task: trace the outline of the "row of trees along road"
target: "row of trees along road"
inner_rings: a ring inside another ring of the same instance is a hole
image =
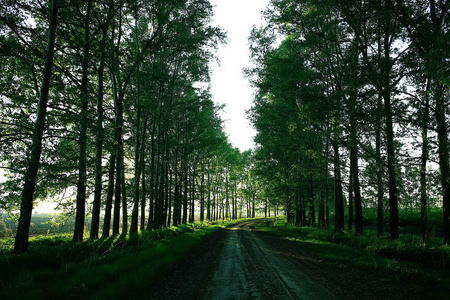
[[[1,184],[0,209],[9,212],[20,210],[15,246],[15,252],[27,251],[31,216],[35,199],[58,202],[59,207],[75,217],[73,242],[82,242],[87,215],[92,214],[90,238],[94,239],[120,233],[124,234],[194,221],[194,213],[199,206],[200,219],[236,218],[242,214],[242,207],[255,210],[256,187],[248,175],[251,152],[241,153],[227,142],[218,113],[221,108],[213,104],[207,86],[209,79],[208,65],[218,44],[224,41],[225,35],[221,29],[211,26],[212,7],[208,0],[148,1],[144,0],[122,1],[105,0],[71,1],[60,0],[42,1],[5,1],[0,4],[0,66],[1,70],[0,125],[0,159],[7,178]]]
[[[303,225],[314,225],[318,215],[318,224],[325,227],[329,225],[329,202],[334,199],[335,214],[334,223],[336,232],[344,230],[344,198],[348,200],[349,218],[347,223],[350,230],[354,224],[357,234],[363,233],[363,207],[378,207],[378,236],[383,235],[383,211],[389,210],[389,237],[395,240],[399,235],[399,208],[420,207],[422,215],[422,233],[425,240],[427,233],[427,210],[429,206],[442,206],[444,217],[444,243],[450,243],[450,184],[448,139],[450,54],[449,1],[370,0],[344,1],[272,0],[265,13],[268,26],[253,29],[250,39],[250,47],[255,67],[246,71],[248,77],[257,90],[250,117],[258,132],[257,137],[256,166],[272,192],[286,208],[288,221]],[[429,168],[431,162],[437,162],[439,167]],[[315,212],[316,200],[319,212]]]

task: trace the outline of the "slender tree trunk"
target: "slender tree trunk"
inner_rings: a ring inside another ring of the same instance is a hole
[[[142,135],[142,142],[140,152],[140,166],[142,170],[141,169],[142,183],[141,187],[142,193],[141,204],[140,209],[141,213],[140,218],[140,229],[141,231],[145,229],[145,220],[146,198],[146,178],[145,157],[146,139],[147,127],[149,116],[148,112],[145,118],[143,130]]]
[[[326,145],[325,164],[325,229],[329,229],[330,224],[329,223],[329,167],[328,163],[329,157],[329,141],[327,137]]]
[[[140,218],[140,229],[141,231],[145,229],[145,219],[146,199],[146,180],[145,163],[144,154],[145,153],[141,152],[142,162],[142,167],[143,169],[141,174],[142,176],[142,182],[141,186],[142,192],[142,196],[140,210],[141,211]]]
[[[118,235],[120,232],[120,218],[121,192],[122,174],[123,174],[122,170],[121,155],[120,145],[117,145],[116,150],[116,176],[115,191],[114,208],[113,231],[113,235]]]
[[[357,151],[355,148],[352,155],[355,156],[352,162],[353,164],[353,184],[354,190],[355,218],[355,224],[356,234],[362,234],[363,232],[363,226],[362,203],[362,199],[360,190],[359,173],[358,162]]]
[[[96,138],[96,149],[95,172],[95,185],[93,206],[92,213],[92,219],[90,237],[92,239],[99,239],[100,210],[101,206],[102,182],[102,165],[103,143],[103,121],[104,117],[103,112],[104,80],[104,76],[105,58],[106,54],[105,49],[106,45],[107,31],[109,22],[104,24],[102,30],[102,38],[99,51],[101,55],[98,74],[98,86],[97,109],[97,122],[96,129],[97,133]]]
[[[336,141],[333,142],[334,156],[335,178],[335,232],[342,232],[344,229],[344,204],[343,197],[342,182],[341,175],[340,162],[339,147]]]
[[[211,183],[212,185],[211,181],[210,166],[208,163],[208,167],[207,184],[207,194],[208,192],[207,201],[207,215],[206,219],[209,221],[211,221]]]
[[[320,190],[320,201],[319,205],[318,222],[318,227],[321,228],[325,228],[325,215],[324,196],[324,192],[322,187]]]
[[[181,202],[179,192],[180,194],[180,187],[179,178],[178,171],[179,173],[178,166],[178,153],[179,152],[175,151],[174,168],[175,177],[174,180],[175,184],[174,191],[174,207],[173,212],[174,210],[173,217],[173,225],[177,227],[180,223],[180,216],[179,218],[180,210],[180,206]]]
[[[252,206],[252,218],[255,218],[256,216],[255,210],[256,198],[256,193],[253,193]]]
[[[109,237],[110,231],[111,217],[113,201],[114,191],[114,182],[115,166],[116,158],[114,150],[111,154],[110,159],[110,163],[109,176],[107,193],[105,210],[105,214],[103,228],[102,237]]]
[[[396,162],[394,141],[393,122],[392,118],[391,97],[389,91],[385,91],[383,95],[384,101],[386,121],[386,135],[387,141],[388,163],[389,185],[389,211],[390,209],[389,238],[392,239],[397,239],[399,236],[398,228],[399,224],[398,211],[398,194],[396,174],[395,175]]]
[[[135,159],[135,185],[133,206],[131,222],[130,227],[130,234],[136,233],[138,229],[138,218],[139,206],[141,169],[140,148],[141,141],[140,138],[140,130],[141,116],[140,93],[139,70],[138,67],[137,82],[137,116],[136,125],[137,123],[136,132]],[[146,130],[144,126],[143,131]]]
[[[200,194],[200,222],[203,222],[204,220],[204,204],[205,200],[204,193],[204,183],[205,179],[204,168],[203,168],[201,177]]]
[[[85,217],[86,201],[87,164],[87,155],[86,151],[87,145],[87,132],[88,110],[88,74],[89,60],[90,42],[89,44],[90,36],[89,27],[91,10],[92,4],[92,0],[88,0],[87,6],[88,4],[85,20],[84,33],[85,31],[83,52],[82,73],[81,90],[82,106],[80,116],[80,126],[79,149],[79,165],[78,167],[79,171],[77,187],[76,213],[73,240],[75,242],[82,242],[83,238]]]
[[[15,239],[14,253],[20,253],[28,251],[29,229],[32,215],[34,191],[35,191],[36,179],[39,167],[42,148],[42,140],[45,127],[47,107],[48,97],[52,72],[57,22],[58,9],[59,0],[53,0],[50,4],[50,17],[48,39],[46,53],[46,58],[38,105],[37,115],[34,127],[30,157],[28,161],[28,165],[25,174],[25,181],[21,199],[20,214],[17,231]]]
[[[355,224],[356,234],[362,234],[363,232],[362,200],[361,196],[359,176],[358,157],[358,148],[357,127],[356,118],[354,109],[356,106],[356,95],[352,99],[351,118],[351,135],[350,158],[350,163],[352,187],[354,197],[355,217]],[[349,213],[352,212],[353,213],[353,203],[351,204],[352,210],[349,206]],[[351,230],[350,225],[349,226],[349,230]]]
[[[151,140],[151,150],[150,173],[150,190],[149,211],[149,215],[147,225],[147,230],[153,229],[154,227],[154,207],[155,189],[156,187],[155,180],[156,174],[155,176],[155,171],[156,139],[156,114],[154,114],[153,118],[153,122]]]
[[[309,206],[309,226],[311,227],[315,227],[316,223],[315,216],[316,212],[315,214],[314,192],[314,188],[313,173],[310,173],[310,187]]]
[[[168,186],[169,186],[168,191],[169,202],[168,203],[168,217],[167,226],[169,227],[171,226],[172,212],[172,206],[173,192],[172,194],[173,186],[173,179],[172,168],[168,167],[169,172],[168,177],[169,175]]]
[[[225,204],[226,205],[225,218],[228,219],[229,217],[229,192],[228,175],[228,171],[227,169],[225,176],[226,176],[225,181],[225,195],[226,199]]]
[[[122,183],[121,181],[122,191],[122,231],[121,235],[125,236],[128,232],[128,206],[126,193],[125,174],[125,170],[124,157],[123,152],[121,158],[122,169],[122,173],[121,177]],[[122,144],[122,148],[123,150],[123,146]]]
[[[354,187],[353,176],[354,178],[353,169],[353,154],[352,156],[353,151],[351,149],[350,154],[350,163],[349,178],[348,199],[349,204],[348,207],[348,225],[347,229],[348,231],[352,231],[353,224],[354,218],[354,213],[353,209],[354,205]]]
[[[183,217],[182,222],[183,224],[187,224],[188,218],[187,220],[188,212],[188,182],[189,182],[188,178],[187,161],[186,157],[183,157],[184,173],[184,186],[183,205]]]
[[[383,237],[384,217],[384,205],[383,200],[384,196],[383,173],[383,165],[381,157],[381,123],[382,115],[381,117],[382,107],[382,100],[379,95],[378,102],[378,112],[376,130],[376,155],[377,173],[376,171],[377,179],[377,237]]]
[[[427,193],[426,174],[427,162],[429,154],[428,138],[428,133],[429,113],[430,109],[429,100],[430,78],[427,78],[427,84],[425,92],[425,110],[423,113],[422,144],[422,151],[421,164],[420,175],[421,215],[422,235],[424,244],[427,240],[427,201]]]

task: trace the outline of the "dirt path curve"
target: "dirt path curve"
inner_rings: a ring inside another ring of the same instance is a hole
[[[303,249],[293,242],[281,239],[265,232],[254,230],[254,226],[263,220],[252,220],[218,232],[214,234],[180,262],[168,275],[142,293],[134,299],[212,299],[217,300],[240,299],[420,299],[421,295],[396,284],[387,282],[379,275],[370,274],[347,267],[342,267],[322,260],[310,249]]]

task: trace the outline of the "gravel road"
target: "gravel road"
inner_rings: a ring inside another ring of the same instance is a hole
[[[212,235],[174,267],[170,273],[155,284],[141,292],[135,299],[212,299],[216,300],[241,299],[419,299],[423,296],[410,289],[397,283],[387,281],[379,274],[368,273],[349,267],[345,267],[324,261],[309,249],[303,249],[293,242],[285,240],[261,231],[254,230],[254,226],[262,220],[254,220],[238,224],[234,227],[219,231]]]

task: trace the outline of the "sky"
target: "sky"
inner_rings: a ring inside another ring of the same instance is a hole
[[[213,25],[218,26],[227,31],[228,44],[220,46],[216,54],[220,62],[220,66],[214,62],[212,66],[212,73],[211,91],[214,101],[219,104],[226,104],[226,108],[220,117],[225,121],[225,131],[232,145],[243,151],[253,148],[253,138],[256,133],[247,118],[245,113],[251,106],[253,98],[253,91],[250,86],[248,80],[243,77],[243,68],[250,67],[251,63],[249,58],[248,39],[251,29],[255,25],[258,27],[263,24],[261,13],[269,3],[270,0],[210,0],[211,3],[214,7],[214,16]]]

